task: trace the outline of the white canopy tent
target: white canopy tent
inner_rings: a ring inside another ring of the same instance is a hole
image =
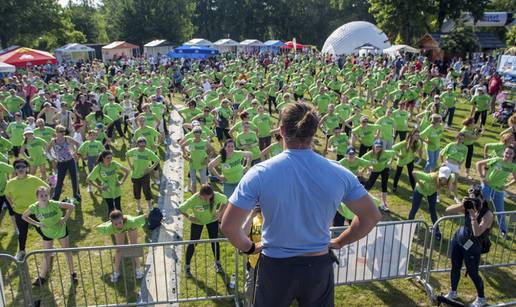
[[[193,46],[201,46],[210,47],[214,44],[210,41],[202,38],[194,38],[184,43],[184,45]]]
[[[259,51],[259,49],[265,45],[260,40],[254,39],[247,39],[241,42],[238,48],[238,52],[250,53],[254,53],[258,51]]]
[[[369,46],[374,49],[379,50],[385,49],[391,46],[391,45],[385,33],[372,24],[364,21],[355,21],[345,24],[338,28],[328,37],[323,46],[322,53],[326,53],[336,55],[341,55],[356,54],[364,46]]]
[[[2,62],[0,62],[0,73],[10,73],[15,72],[16,69],[15,66]]]
[[[221,39],[214,42],[212,47],[216,49],[221,53],[236,52],[237,48],[240,44],[238,42],[231,39]]]
[[[419,50],[413,47],[406,45],[394,45],[390,47],[383,50],[383,53],[385,53],[391,56],[395,56],[401,53],[419,53]]]
[[[168,41],[164,39],[156,39],[144,45],[144,53],[149,57],[151,56],[158,59],[158,55],[163,56],[167,54],[170,51],[174,49],[174,46]]]
[[[69,43],[55,50],[55,55],[57,60],[61,63],[66,62],[70,62],[74,63],[80,60],[90,60],[95,58],[95,51],[94,49],[84,45],[76,43]]]

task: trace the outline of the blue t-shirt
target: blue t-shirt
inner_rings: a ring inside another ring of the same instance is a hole
[[[243,177],[229,200],[234,206],[247,210],[252,210],[256,204],[260,203],[264,221],[262,233],[262,241],[264,245],[263,253],[267,256],[275,258],[282,258],[298,256],[303,254],[324,251],[328,246],[330,239],[329,229],[337,209],[341,202],[347,203],[367,195],[366,191],[355,176],[337,162],[328,160],[309,149],[303,149],[295,150],[289,149],[276,156],[254,166]]]

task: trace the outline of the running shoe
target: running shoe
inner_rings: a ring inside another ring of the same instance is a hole
[[[458,294],[457,291],[451,291],[443,297],[445,297],[445,298],[450,300],[454,300],[458,298]]]
[[[136,279],[142,279],[144,277],[144,273],[141,269],[141,267],[136,267],[135,272]]]
[[[111,275],[111,282],[116,283],[118,280],[120,276],[120,273],[118,272],[113,272]]]
[[[25,257],[25,251],[21,250],[16,254],[16,259],[19,261],[23,261],[23,260]]]
[[[220,262],[218,261],[216,261],[215,264],[214,263],[216,273],[222,273],[223,271],[223,269]]]
[[[477,297],[473,303],[470,305],[473,307],[479,307],[486,306],[487,304],[486,298],[483,298]]]
[[[191,269],[190,271],[190,267],[188,264],[184,269],[186,278],[191,278],[192,276]]]
[[[47,281],[46,278],[42,277],[37,277],[32,284],[32,285],[36,287],[39,286],[43,286],[46,282]]]
[[[75,272],[74,271],[71,275],[71,280],[74,285],[78,284],[78,282],[77,273]]]

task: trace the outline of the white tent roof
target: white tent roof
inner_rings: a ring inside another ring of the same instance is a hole
[[[398,52],[419,53],[419,50],[410,46],[406,45],[394,45],[390,47],[383,50],[384,53],[392,54]]]
[[[213,45],[218,46],[238,46],[239,44],[238,42],[231,39],[220,39],[213,43]]]
[[[195,38],[190,40],[189,41],[184,43],[184,45],[199,46],[211,46],[213,43],[210,41],[205,39],[199,38]]]
[[[327,39],[324,44],[322,51],[324,53],[329,53],[337,55],[356,53],[361,46],[371,46],[377,49],[383,50],[391,46],[389,41],[385,33],[374,25],[368,22],[362,21],[355,21],[343,25],[335,30]]]
[[[14,71],[16,70],[15,66],[2,62],[0,62],[0,73],[16,72]]]
[[[260,41],[256,39],[247,39],[241,42],[240,43],[241,46],[251,46],[258,47],[263,46],[263,43]]]
[[[171,46],[172,44],[165,39],[158,39],[151,41],[143,46],[145,47],[149,47],[166,46]]]
[[[76,43],[69,43],[57,49],[56,50],[56,51],[69,52],[92,52],[95,50],[94,49],[84,45]]]

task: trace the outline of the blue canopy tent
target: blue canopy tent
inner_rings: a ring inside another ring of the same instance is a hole
[[[264,47],[261,48],[261,52],[277,53],[281,50],[279,49],[285,45],[285,43],[279,40],[269,40],[265,42],[264,43]]]
[[[210,57],[215,56],[219,54],[218,50],[213,48],[201,46],[197,46],[183,45],[171,51],[166,55],[171,58],[179,58],[200,59],[204,59]]]

